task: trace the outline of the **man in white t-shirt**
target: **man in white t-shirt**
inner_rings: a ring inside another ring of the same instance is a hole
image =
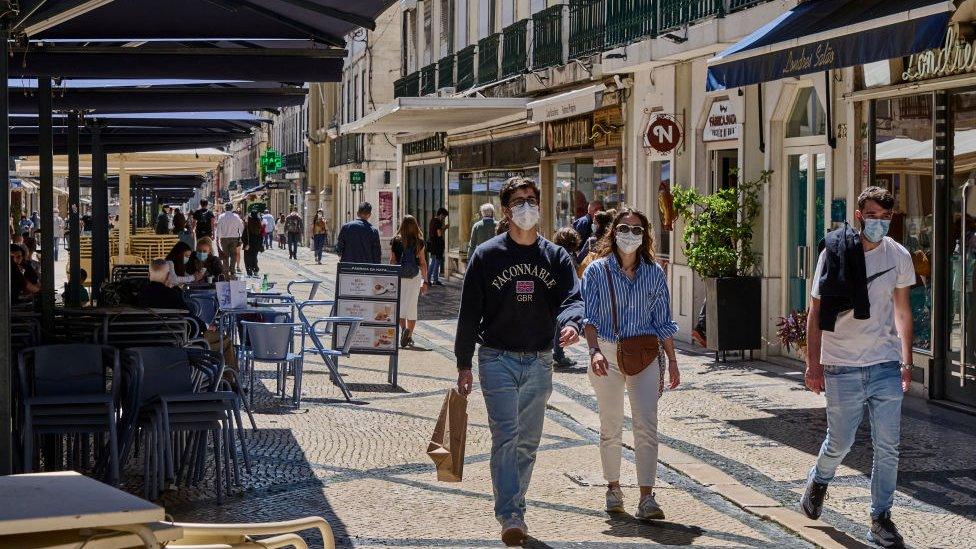
[[[849,258],[827,257],[834,252],[829,246],[820,255],[814,277],[807,323],[807,351],[806,386],[815,393],[825,392],[828,430],[816,463],[810,472],[801,504],[803,512],[812,519],[819,518],[827,488],[841,462],[851,448],[866,405],[869,409],[874,455],[871,475],[872,523],[868,538],[883,547],[904,547],[904,542],[892,521],[890,512],[896,487],[902,399],[911,382],[913,325],[908,290],[917,281],[911,256],[904,247],[887,235],[895,200],[887,190],[869,186],[859,197],[855,217],[861,228],[859,236],[864,258],[864,278],[848,278],[845,283],[867,285],[866,294],[870,302],[870,317],[863,319],[855,318],[857,308],[839,312],[832,332],[821,329],[821,316],[834,305],[821,300],[821,282],[839,274],[829,271]]]
[[[269,210],[265,209],[262,216],[262,224],[265,230],[264,237],[264,246],[265,250],[270,250],[272,246],[273,238],[275,230],[275,220],[274,216],[270,214]]]

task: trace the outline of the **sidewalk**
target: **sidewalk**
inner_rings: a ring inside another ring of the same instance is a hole
[[[824,546],[863,546],[869,500],[870,449],[866,427],[831,487],[822,523],[812,523],[794,511],[806,476],[825,431],[823,399],[804,390],[801,373],[761,362],[714,363],[709,356],[680,351],[683,385],[663,397],[659,414],[661,441],[659,498],[670,520],[651,527],[603,514],[595,399],[585,375],[586,351],[579,345],[569,353],[581,366],[556,372],[544,439],[530,491],[528,522],[537,547],[617,547],[661,545],[808,547],[793,531]],[[385,360],[358,356],[341,367],[357,402],[344,403],[316,359],[306,362],[306,396],[300,411],[277,405],[268,392],[272,373],[265,372],[257,417],[260,429],[251,443],[258,462],[247,490],[216,508],[209,493],[175,493],[167,501],[167,510],[181,520],[268,520],[320,513],[330,519],[343,546],[393,546],[498,547],[496,522],[491,518],[491,496],[487,463],[490,445],[483,402],[477,389],[471,398],[465,481],[457,484],[437,482],[424,450],[444,393],[455,379],[452,350],[459,288],[456,281],[422,298],[417,350],[401,352],[400,388],[385,386]],[[909,398],[905,406],[900,483],[893,515],[911,546],[976,547],[976,420]],[[297,264],[277,250],[260,255],[263,272],[279,282],[310,275],[325,280],[328,296],[334,283],[335,257],[318,267],[304,248]],[[632,465],[624,465],[624,486],[629,509],[637,502]]]

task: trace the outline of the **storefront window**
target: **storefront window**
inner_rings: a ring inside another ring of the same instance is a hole
[[[612,155],[572,159],[553,163],[553,230],[572,225],[574,220],[587,214],[589,203],[594,200],[600,201],[605,209],[614,209],[624,203],[623,189],[619,185],[616,153]]]
[[[662,161],[657,164],[658,182],[658,214],[659,220],[657,228],[657,236],[656,240],[657,256],[661,258],[670,258],[670,247],[674,216],[673,203],[673,198],[671,194],[671,161]]]
[[[878,100],[875,105],[876,159],[875,184],[889,189],[896,198],[895,213],[888,235],[906,247],[913,257],[917,278],[910,292],[914,324],[914,348],[931,351],[931,316],[932,290],[930,276],[930,263],[932,259],[933,197],[933,148],[932,95],[925,94],[900,98]]]
[[[449,176],[448,189],[449,193],[448,206],[450,225],[448,232],[451,252],[460,254],[461,258],[466,259],[472,224],[480,220],[480,206],[490,202],[495,208],[496,220],[503,218],[499,193],[505,181],[509,178],[517,175],[533,179],[538,183],[538,168],[529,168],[524,170],[494,170],[474,172],[451,172]]]
[[[826,129],[826,115],[815,90],[812,86],[800,90],[787,123],[787,137],[804,137],[825,135]]]

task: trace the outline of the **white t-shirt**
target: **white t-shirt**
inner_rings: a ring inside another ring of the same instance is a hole
[[[267,232],[270,233],[274,231],[275,227],[275,218],[270,214],[262,214],[262,223],[266,229]]]
[[[885,237],[879,246],[865,253],[866,272],[868,279],[868,294],[870,302],[870,318],[863,320],[854,319],[852,309],[837,316],[834,332],[822,331],[821,363],[825,365],[866,366],[892,361],[901,362],[901,345],[894,322],[894,289],[913,286],[916,279],[911,254],[901,245],[889,237]],[[819,282],[825,259],[825,252],[821,252],[818,261],[811,293],[813,297],[819,299]]]

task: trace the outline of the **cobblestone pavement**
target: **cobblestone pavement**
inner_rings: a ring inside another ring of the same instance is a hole
[[[417,349],[401,353],[400,388],[385,386],[385,361],[357,356],[341,369],[357,400],[345,404],[316,359],[307,362],[305,399],[301,411],[276,404],[267,389],[273,381],[266,371],[257,416],[260,429],[250,443],[258,463],[243,489],[218,508],[210,491],[170,493],[166,500],[168,511],[181,520],[272,520],[319,513],[330,519],[342,546],[497,546],[497,527],[491,516],[491,496],[487,463],[490,444],[483,404],[477,391],[471,399],[465,481],[457,484],[438,483],[423,451],[444,393],[454,379],[452,349],[458,298],[458,282],[452,281],[421,299]],[[662,445],[659,498],[670,520],[650,527],[626,518],[609,518],[601,510],[603,490],[593,421],[597,406],[585,374],[586,348],[577,345],[569,353],[581,366],[555,371],[555,390],[531,490],[528,519],[536,547],[614,547],[664,545],[799,547],[809,544],[759,514],[791,527],[787,509],[794,509],[826,428],[822,398],[804,390],[799,371],[757,361],[717,363],[710,357],[687,350],[679,351],[683,384],[660,401],[659,418]],[[976,419],[911,398],[905,404],[899,486],[893,516],[912,547],[976,547]],[[870,438],[866,423],[832,485],[822,520],[837,529],[836,541],[847,547],[862,545],[869,504]],[[334,255],[322,266],[314,265],[305,249],[296,264],[278,250],[263,254],[260,260],[273,281],[315,276],[326,280],[326,294],[331,296],[335,267]],[[718,485],[681,474],[697,467],[674,455],[690,456],[763,495],[768,502],[744,509],[731,503]],[[636,487],[625,488],[630,508],[636,501]],[[633,466],[625,466],[624,484],[633,484]]]
[[[355,356],[340,368],[354,395],[354,402],[345,403],[318,360],[307,360],[303,405],[297,410],[276,402],[269,391],[273,383],[272,371],[260,371],[263,382],[256,396],[256,418],[259,428],[248,443],[255,462],[252,476],[218,507],[211,488],[170,491],[163,500],[168,512],[178,520],[223,522],[279,520],[314,514],[328,518],[341,547],[498,547],[498,526],[493,517],[488,465],[490,442],[484,405],[477,390],[470,399],[465,479],[460,483],[439,483],[424,451],[445,393],[456,377],[451,354],[440,337],[454,322],[443,309],[457,306],[457,287],[434,288],[423,301],[423,315],[442,319],[424,322],[418,333],[420,346],[401,354],[400,387],[386,386],[386,359]],[[660,466],[658,496],[670,519],[647,526],[626,515],[611,517],[602,512],[603,492],[596,433],[555,408],[548,412],[545,432],[528,498],[531,547],[568,547],[603,548],[695,545],[705,547],[810,547],[807,543],[776,524],[744,511],[713,491],[666,466]],[[276,250],[261,255],[262,269],[280,284],[289,279],[311,276],[327,279],[330,289],[334,278],[334,256],[326,266],[315,266],[304,249],[297,264],[284,259],[284,254]],[[627,450],[624,481],[628,508],[637,507],[633,455]]]

